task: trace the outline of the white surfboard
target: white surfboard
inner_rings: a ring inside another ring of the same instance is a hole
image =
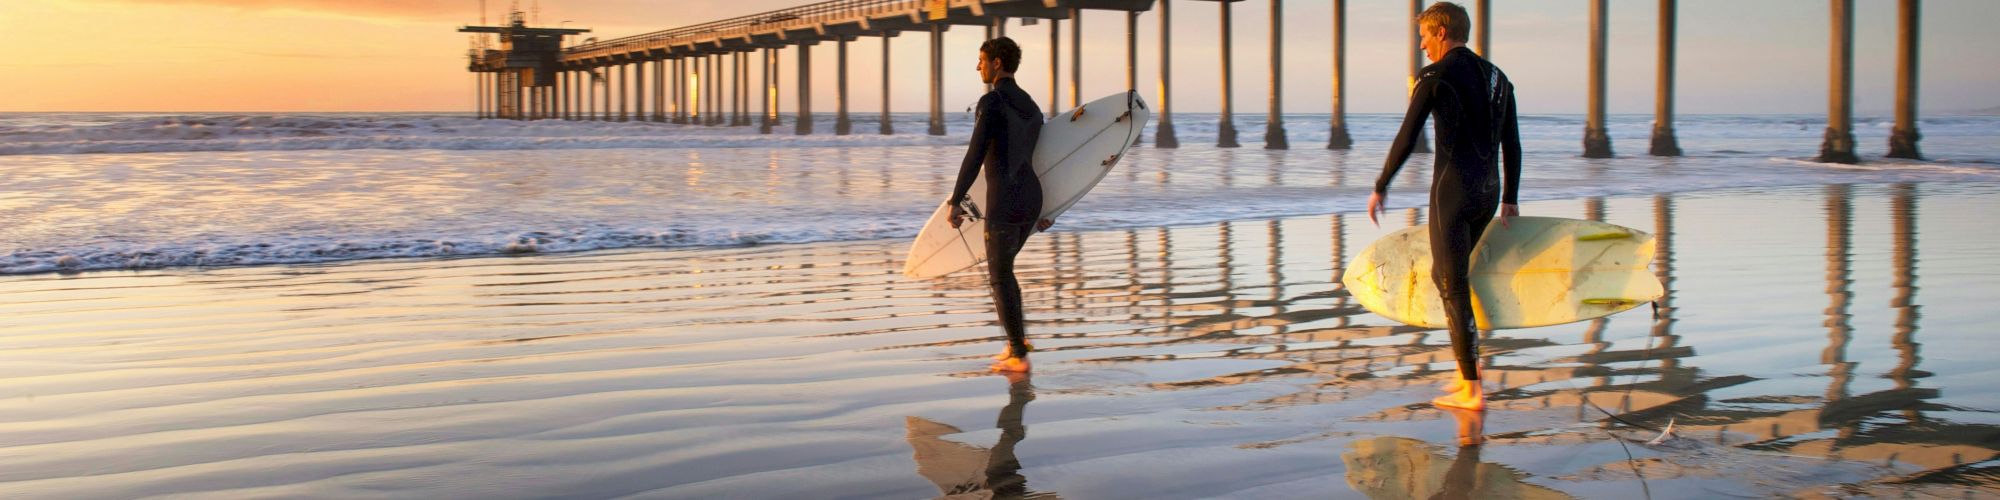
[[[1031,163],[1044,191],[1042,218],[1053,220],[1076,203],[1112,169],[1137,139],[1149,117],[1149,110],[1135,92],[1124,92],[1092,101],[1079,108],[1056,115],[1043,125]],[[911,247],[903,272],[906,276],[920,278],[941,276],[972,267],[985,260],[984,221],[968,220],[956,229],[949,224],[950,206],[941,202]],[[986,213],[985,182],[983,173],[973,183],[966,199],[973,213]]]
[[[1472,253],[1469,279],[1474,297],[1474,314],[1478,329],[1530,328],[1600,318],[1657,300],[1665,289],[1648,267],[1654,256],[1656,239],[1649,233],[1601,222],[1547,217],[1511,217],[1509,227],[1491,223]],[[1432,279],[1428,227],[1419,224],[1385,236],[1359,253],[1347,267],[1341,280],[1355,299],[1371,312],[1408,325],[1431,328],[1447,328],[1441,297]]]

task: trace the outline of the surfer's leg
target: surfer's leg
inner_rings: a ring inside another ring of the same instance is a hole
[[[1477,365],[1478,355],[1477,337],[1467,273],[1471,250],[1476,241],[1472,239],[1471,218],[1449,205],[1442,206],[1434,205],[1430,225],[1432,256],[1432,278],[1440,293],[1445,310],[1449,332],[1461,379],[1471,381],[1479,380]]]
[[[1029,350],[1026,345],[1024,311],[1020,288],[1014,273],[1014,259],[1031,233],[1031,226],[989,222],[987,226],[986,238],[989,278],[1000,322],[1009,339],[1010,359],[1025,359]]]
[[[1478,199],[1468,199],[1467,193],[1434,193],[1430,227],[1433,263],[1432,276],[1443,300],[1452,345],[1460,376],[1458,381],[1447,388],[1451,393],[1433,400],[1434,405],[1478,411],[1484,409],[1484,389],[1478,372],[1479,346],[1469,281],[1470,257],[1484,226],[1475,228],[1474,223],[1483,224],[1490,221],[1492,208]]]

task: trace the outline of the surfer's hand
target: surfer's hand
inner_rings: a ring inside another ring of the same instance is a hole
[[[958,205],[952,205],[948,219],[949,224],[955,229],[960,227],[965,218],[966,214],[963,208]]]
[[[1039,232],[1045,231],[1049,228],[1053,226],[1054,222],[1053,220],[1044,218],[1039,220],[1036,226],[1036,231]]]
[[[1501,210],[1497,220],[1505,229],[1510,227],[1508,219],[1519,216],[1519,210],[1517,204],[1502,204]]]
[[[1384,201],[1384,197],[1382,193],[1372,193],[1368,201],[1367,211],[1371,221],[1377,227],[1379,227],[1378,213],[1385,210]]]

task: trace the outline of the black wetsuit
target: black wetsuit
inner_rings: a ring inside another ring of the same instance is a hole
[[[985,240],[990,282],[1000,322],[1010,340],[1011,352],[1026,357],[1024,314],[1020,289],[1013,272],[1014,259],[1034,230],[1042,209],[1042,188],[1030,163],[1044,119],[1034,100],[1010,78],[1001,78],[976,106],[977,115],[968,150],[962,164],[950,202],[958,206],[984,167],[987,203],[982,205],[986,225]]]
[[[1443,298],[1454,351],[1462,380],[1477,380],[1478,345],[1467,274],[1470,254],[1500,203],[1516,204],[1521,170],[1521,156],[1513,86],[1498,68],[1462,46],[1449,51],[1441,60],[1422,69],[1403,122],[1374,190],[1385,195],[1388,185],[1412,151],[1417,136],[1428,115],[1435,117],[1435,157],[1429,227],[1433,261],[1432,276]],[[1504,164],[1504,192],[1499,178]]]

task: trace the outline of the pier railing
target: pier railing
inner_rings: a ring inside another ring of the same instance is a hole
[[[564,56],[581,56],[595,52],[618,51],[623,48],[665,45],[678,38],[743,36],[758,32],[767,32],[786,29],[793,26],[810,27],[820,23],[863,16],[874,16],[899,12],[907,12],[921,7],[925,0],[832,0],[786,9],[727,19],[575,46],[564,50]]]

